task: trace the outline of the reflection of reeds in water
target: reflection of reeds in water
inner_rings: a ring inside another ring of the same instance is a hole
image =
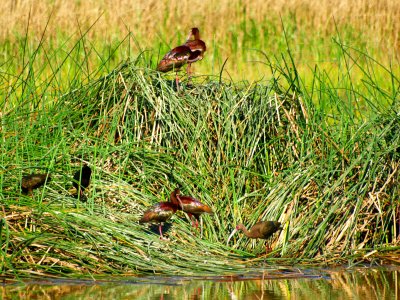
[[[105,282],[96,285],[80,284],[74,284],[55,286],[49,285],[6,286],[0,287],[2,299],[13,298],[23,294],[28,298],[43,298],[54,299],[58,298],[69,299],[96,299],[100,298],[117,299],[237,299],[253,300],[288,299],[298,300],[303,299],[354,299],[358,300],[371,299],[398,299],[400,270],[366,268],[350,271],[327,271],[330,275],[330,279],[326,278],[315,279],[311,278],[289,278],[282,279],[277,272],[275,279],[237,280],[233,276],[231,281],[226,278],[219,280],[213,280],[197,278],[169,278],[161,277],[157,283],[157,277],[147,281],[146,279],[127,281],[109,283]]]

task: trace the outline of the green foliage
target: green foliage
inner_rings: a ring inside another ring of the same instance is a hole
[[[145,52],[136,59],[111,68],[110,63],[121,49],[119,43],[105,54],[97,54],[100,62],[96,71],[90,71],[88,53],[97,51],[87,46],[84,35],[67,53],[58,48],[44,56],[47,60],[37,61],[44,48],[42,43],[35,47],[23,44],[21,72],[13,72],[5,65],[0,76],[12,83],[2,92],[0,133],[2,151],[0,181],[2,191],[1,272],[6,276],[41,274],[67,275],[108,273],[223,274],[246,271],[246,267],[273,262],[289,263],[314,261],[336,263],[345,260],[352,262],[381,258],[398,251],[399,211],[398,169],[399,165],[399,78],[393,69],[381,65],[366,54],[346,46],[339,39],[331,46],[338,48],[338,72],[332,75],[317,66],[312,70],[312,77],[302,78],[290,51],[263,61],[272,73],[270,80],[254,83],[239,83],[222,78],[218,81],[203,77],[196,77],[192,88],[184,78],[178,92],[173,81],[149,68],[156,58]],[[173,217],[167,234],[170,240],[164,242],[137,222],[145,209],[158,201],[165,201],[178,184],[184,193],[192,195],[212,207],[215,216],[204,216],[200,233],[190,227],[190,220],[180,213]],[[285,229],[272,237],[274,252],[265,258],[241,261],[264,252],[263,241],[254,242],[238,234],[228,246],[226,238],[238,222],[251,225],[261,219],[280,220]],[[73,196],[72,176],[84,161],[94,169],[87,203],[78,202]],[[53,180],[30,196],[22,195],[19,183],[22,175],[49,170]],[[352,75],[355,67],[364,75],[361,82]],[[376,74],[384,74],[385,82]],[[42,74],[50,70],[44,80]]]

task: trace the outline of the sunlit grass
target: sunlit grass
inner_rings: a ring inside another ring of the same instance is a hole
[[[160,34],[158,48],[143,48],[133,33],[102,43],[91,36],[91,27],[70,35],[47,28],[37,40],[28,32],[5,44],[4,63],[0,66],[1,160],[0,178],[2,210],[0,233],[1,272],[7,276],[26,276],[43,273],[58,276],[76,276],[80,274],[221,274],[246,272],[246,267],[271,263],[356,263],[363,261],[397,260],[399,231],[398,175],[399,155],[399,65],[378,59],[363,46],[357,47],[348,43],[349,36],[337,29],[332,39],[314,42],[322,49],[318,61],[303,60],[304,45],[296,43],[294,25],[282,23],[281,34],[273,36],[270,49],[260,42],[258,26],[246,25],[255,36],[245,38],[233,27],[227,45],[231,47],[227,56],[217,38],[206,40],[209,46],[206,58],[195,64],[194,89],[186,87],[186,77],[182,75],[182,91],[178,93],[174,87],[174,74],[158,74],[154,68],[161,55],[184,38],[184,34],[168,39]],[[144,210],[154,203],[167,200],[170,193],[179,184],[184,194],[190,194],[211,206],[216,214],[204,217],[201,231],[196,233],[183,213],[174,216],[167,234],[171,240],[165,242],[137,222]],[[275,251],[267,257],[256,258],[265,250],[263,241],[254,242],[238,234],[228,246],[225,239],[238,222],[250,225],[262,219],[279,220],[285,228],[271,239]],[[94,169],[87,203],[77,202],[72,187],[72,176],[84,161]],[[20,194],[21,175],[49,170],[53,180],[29,197]],[[256,55],[249,64],[249,53]]]
[[[144,55],[132,61],[124,62],[104,76],[98,76],[107,69],[107,55],[98,72],[85,73],[85,55],[79,60],[73,49],[69,53],[76,65],[68,69],[73,75],[65,89],[50,89],[65,78],[59,77],[66,59],[54,65],[51,60],[44,61],[41,70],[34,67],[40,48],[32,54],[23,76],[15,77],[6,99],[2,104],[2,173],[1,177],[3,209],[2,240],[2,273],[8,275],[46,273],[57,275],[111,273],[136,273],[195,274],[245,272],[245,266],[270,261],[285,263],[317,261],[335,262],[369,260],[397,250],[398,222],[398,140],[398,76],[358,51],[356,60],[347,47],[334,43],[341,55],[340,81],[316,67],[310,86],[299,74],[289,51],[279,59],[265,61],[274,76],[269,81],[258,83],[236,83],[225,79],[221,82],[198,76],[194,89],[185,89],[180,94],[174,90],[172,82],[148,67],[150,58]],[[213,207],[216,215],[203,217],[202,231],[195,233],[185,217],[179,214],[173,218],[168,241],[161,241],[137,222],[143,211],[154,202],[166,200],[176,185]],[[263,242],[254,243],[238,234],[231,245],[225,246],[227,236],[237,223],[253,224],[260,219],[280,220],[285,229],[273,239],[275,251],[270,257],[242,262],[238,258],[264,252]],[[73,196],[71,177],[81,162],[87,162],[94,170],[88,203],[79,203]],[[41,170],[51,171],[53,180],[31,197],[21,196],[19,184],[22,174]],[[367,70],[360,69],[367,75],[361,85],[354,80],[348,66],[357,64],[360,56],[372,66]],[[379,69],[392,80],[382,87],[373,75]],[[34,75],[48,67],[52,64],[53,75],[43,80]]]
[[[195,73],[217,76],[226,60],[223,76],[236,80],[256,81],[271,77],[270,70],[262,62],[266,61],[259,51],[263,52],[270,58],[279,57],[289,44],[299,72],[310,78],[316,64],[321,68],[328,64],[327,72],[339,72],[338,61],[341,56],[336,47],[332,47],[332,39],[341,36],[344,44],[367,52],[387,66],[392,63],[398,73],[399,25],[399,4],[395,1],[323,1],[317,5],[310,0],[284,1],[220,1],[216,3],[205,1],[197,4],[194,10],[190,1],[151,1],[144,4],[139,1],[92,1],[53,1],[40,3],[29,1],[19,2],[8,0],[0,3],[0,10],[10,12],[1,20],[0,39],[2,61],[9,61],[8,69],[11,74],[19,74],[36,48],[42,43],[41,49],[47,49],[40,52],[34,63],[39,68],[46,64],[45,69],[35,73],[37,80],[54,75],[55,69],[49,66],[60,66],[63,59],[68,58],[58,76],[57,85],[69,84],[78,75],[74,73],[75,62],[79,61],[79,77],[86,77],[93,72],[99,71],[100,65],[109,70],[113,69],[122,61],[136,57],[144,51],[151,59],[149,63],[154,68],[157,61],[169,49],[182,43],[191,27],[198,26],[208,48],[204,61],[195,65]],[[362,78],[362,73],[356,75]]]

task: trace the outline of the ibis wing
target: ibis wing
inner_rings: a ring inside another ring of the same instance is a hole
[[[159,202],[161,203],[157,203],[151,207],[146,211],[145,211],[143,216],[139,221],[140,223],[151,222],[164,222],[170,218],[171,218],[174,213],[175,213],[176,209],[174,206],[169,203],[165,202]]]
[[[185,212],[187,212],[195,215],[197,214],[206,213],[213,214],[213,212],[211,208],[205,204],[199,201],[195,198],[190,196],[180,196],[178,197],[179,207]]]
[[[202,59],[203,57],[203,53],[201,51],[197,50],[197,51],[192,52],[189,57],[188,60],[188,62],[192,63]]]
[[[205,52],[206,50],[206,45],[204,41],[200,40],[194,40],[190,41],[187,41],[184,46],[185,46],[189,47],[192,52],[197,51]]]
[[[280,229],[280,223],[278,222],[269,221],[265,221],[263,222],[258,222],[255,226],[259,224],[259,229],[262,235],[267,238]]]
[[[31,174],[33,175],[28,175],[23,177],[21,182],[21,186],[23,190],[34,189],[39,187],[45,183],[47,177],[47,181],[49,181],[52,179],[46,174]]]
[[[160,62],[157,67],[158,72],[159,71],[166,72],[170,71],[174,69],[178,69],[184,65],[185,64],[186,64],[190,56],[191,52],[190,48],[186,46],[178,46],[167,53]]]
[[[192,40],[194,41],[189,41],[185,43],[185,46],[189,47],[191,51],[190,55],[188,59],[188,62],[192,63],[202,59],[205,51],[206,51],[206,47],[205,43],[201,40]]]

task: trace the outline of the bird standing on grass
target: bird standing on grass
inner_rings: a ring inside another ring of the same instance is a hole
[[[87,197],[83,193],[85,189],[89,186],[92,171],[90,167],[89,166],[85,164],[81,169],[74,174],[73,181],[73,185],[77,191],[77,192],[79,196],[80,200],[85,201],[87,200]]]
[[[238,224],[231,234],[228,238],[227,243],[228,244],[233,235],[238,231],[243,231],[243,232],[247,237],[252,238],[268,239],[270,237],[278,230],[282,230],[281,223],[276,221],[262,221],[257,223],[248,230],[246,228],[243,224]],[[266,253],[270,252],[271,248],[266,244]]]
[[[48,183],[51,179],[49,174],[30,174],[32,175],[27,175],[22,177],[21,184],[22,193],[31,195],[34,188],[35,189],[43,185],[47,181]]]
[[[203,60],[204,53],[206,50],[206,46],[205,42],[200,39],[200,33],[198,28],[192,28],[190,33],[185,44],[184,45],[190,48],[191,52],[191,54],[188,60],[187,72],[189,80],[190,80],[191,72],[191,64],[199,60]]]
[[[200,215],[204,213],[213,214],[213,212],[211,208],[193,197],[189,196],[184,196],[180,194],[180,189],[176,188],[170,195],[170,202],[177,206],[179,210],[181,210],[189,215],[189,216],[192,221],[192,216],[197,220],[191,224],[198,229],[198,224],[200,219]]]
[[[162,227],[163,223],[170,219],[177,209],[177,206],[169,202],[159,202],[154,205],[147,210],[145,211],[143,216],[139,221],[139,223],[159,223],[159,229],[160,239],[164,239],[164,237],[162,231]]]
[[[191,69],[191,65],[192,63],[202,59],[206,50],[206,46],[205,42],[200,39],[200,34],[198,28],[192,28],[186,41],[185,44],[179,46],[169,51],[162,59],[157,66],[157,70],[161,72],[168,72],[172,70],[176,70],[176,86],[179,91],[179,80],[177,72],[183,65],[188,64],[187,69],[187,73],[190,81]]]

